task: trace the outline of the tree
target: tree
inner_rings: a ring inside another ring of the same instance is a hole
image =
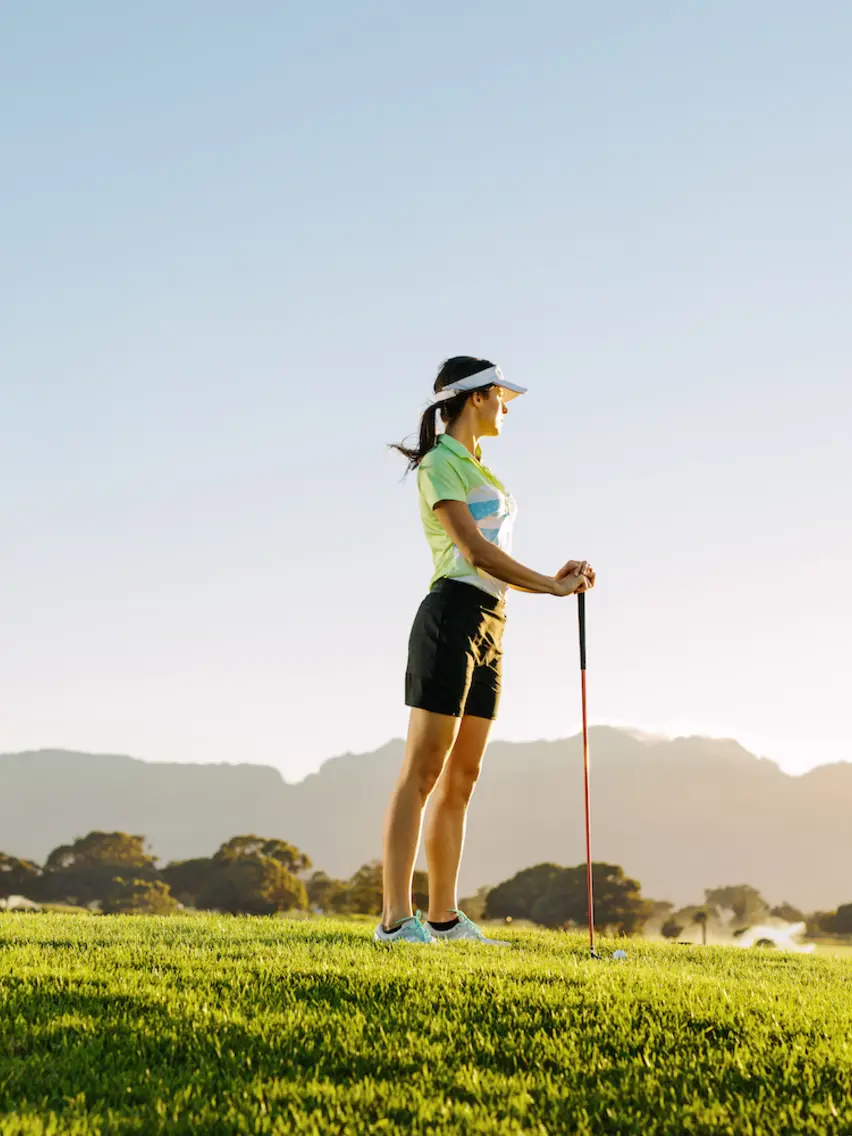
[[[308,906],[309,896],[305,884],[295,873],[312,867],[310,858],[295,846],[283,840],[252,835],[241,835],[225,841],[212,857],[192,859],[170,863],[162,870],[161,877],[181,902],[200,908],[209,908],[236,913],[267,914]]]
[[[683,925],[673,918],[670,918],[663,922],[660,932],[663,937],[669,939],[677,939],[683,930]]]
[[[831,930],[836,933],[841,934],[852,934],[852,903],[847,903],[839,906],[831,922]]]
[[[688,905],[678,910],[673,911],[670,918],[673,925],[679,925],[678,935],[685,930],[697,926],[702,942],[706,943],[708,927],[718,935],[723,934],[726,930],[726,924],[717,908],[704,905]]]
[[[275,858],[261,855],[248,855],[221,859],[216,863],[198,897],[200,907],[238,914],[267,915],[292,909],[307,907],[307,893],[304,883]]]
[[[174,896],[185,906],[198,907],[198,897],[208,884],[212,874],[218,866],[211,856],[171,862],[161,869],[160,874]]]
[[[20,859],[0,852],[0,898],[5,898],[11,895],[22,895],[31,899],[35,898],[39,890],[42,874],[41,869],[31,861]]]
[[[702,944],[706,946],[707,938],[707,930],[708,914],[706,910],[702,909],[694,915],[694,922],[701,928]]]
[[[115,878],[125,877],[132,872],[134,879],[155,880],[158,875],[155,859],[144,851],[144,836],[123,833],[92,831],[88,835],[53,850],[45,863],[42,890],[45,899],[70,900],[82,905],[108,901],[115,891]]]
[[[674,909],[674,904],[669,901],[647,899],[646,902],[648,909],[648,916],[644,928],[646,934],[653,931],[661,933],[663,925],[668,921],[671,913]]]
[[[496,886],[488,893],[485,905],[484,916],[489,919],[532,919],[532,911],[535,904],[546,892],[553,878],[565,870],[559,866],[551,863],[542,863],[535,866],[522,870],[506,881]]]
[[[829,912],[817,911],[806,916],[806,934],[812,937],[816,937],[822,934],[833,932],[837,912]]]
[[[798,909],[785,901],[785,902],[771,909],[771,915],[776,918],[782,919],[789,923],[797,923],[805,920],[805,915]]]
[[[767,917],[770,908],[757,890],[749,885],[741,884],[714,888],[705,890],[705,901],[708,906],[731,911],[733,915],[733,922],[740,925],[747,925],[759,922]]]
[[[308,856],[286,841],[254,835],[234,836],[222,844],[207,865],[200,863],[184,869],[188,879],[195,873],[201,884],[196,897],[197,906],[235,913],[265,915],[309,906],[305,883],[294,873],[312,867]]]
[[[65,871],[73,868],[96,867],[105,863],[111,865],[121,864],[155,870],[155,859],[144,851],[144,836],[115,832],[91,831],[86,837],[76,839],[71,845],[60,846],[51,852],[45,864],[45,871]]]
[[[344,913],[348,912],[348,898],[346,885],[343,881],[330,877],[323,871],[315,871],[306,882],[307,897],[310,906],[325,913],[332,912]]]
[[[361,866],[343,886],[344,890],[339,899],[346,904],[346,911],[354,913],[381,915],[383,908],[383,869],[381,860],[374,860]],[[412,888],[412,904],[415,909],[428,910],[428,876],[426,872],[417,870],[413,873]]]
[[[649,914],[649,905],[641,896],[641,885],[635,880],[626,877],[621,866],[594,861],[592,869],[595,927],[621,934],[633,934],[643,926]],[[572,868],[566,868],[553,877],[547,890],[533,906],[531,915],[534,921],[549,927],[563,927],[573,924],[584,924],[588,919],[587,867],[582,864]]]
[[[214,857],[220,859],[236,859],[255,856],[264,856],[278,861],[290,872],[296,873],[310,869],[312,865],[310,858],[293,845],[277,838],[265,838],[254,835],[243,835],[233,837],[221,845]]]
[[[383,889],[382,878],[382,865],[380,861],[374,860],[361,866],[347,882],[346,887],[347,901],[351,912],[367,914],[380,914],[382,910]]]
[[[172,895],[167,884],[160,880],[145,880],[141,879],[125,880],[120,878],[115,881],[115,887],[112,893],[102,906],[102,911],[106,914],[134,914],[171,915],[180,909],[180,905]]]

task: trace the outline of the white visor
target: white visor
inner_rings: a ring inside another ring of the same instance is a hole
[[[431,394],[429,401],[431,405],[450,399],[460,393],[474,391],[486,386],[493,385],[501,387],[504,392],[504,401],[508,401],[522,394],[527,392],[527,388],[506,381],[499,367],[495,366],[445,386],[440,392]]]

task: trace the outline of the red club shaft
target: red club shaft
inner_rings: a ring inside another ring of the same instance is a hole
[[[595,953],[591,836],[590,799],[590,766],[587,709],[585,624],[585,594],[581,592],[578,596],[578,609],[581,675],[583,747],[584,789],[587,881],[588,913],[590,946],[591,952]]]

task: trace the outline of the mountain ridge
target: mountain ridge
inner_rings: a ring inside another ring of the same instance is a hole
[[[592,726],[591,731],[593,857],[619,863],[642,883],[645,894],[679,903],[700,901],[705,887],[746,881],[761,889],[772,902],[786,901],[811,909],[852,901],[852,827],[848,822],[848,802],[852,800],[852,763],[832,762],[794,776],[731,739],[696,736],[665,738],[622,727]],[[211,854],[225,838],[245,831],[286,838],[308,853],[317,867],[344,878],[369,859],[380,858],[383,815],[403,757],[403,740],[392,739],[371,753],[333,755],[300,781],[288,782],[274,766],[254,763],[149,762],[137,757],[45,748],[0,756],[0,850],[42,862],[51,849],[97,828],[142,832],[161,861]],[[583,860],[582,738],[523,742],[491,741],[470,810],[460,882],[462,893],[499,882],[522,868],[547,859],[569,865]],[[426,867],[422,849],[417,866]]]

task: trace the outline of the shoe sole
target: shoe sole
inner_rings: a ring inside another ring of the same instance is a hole
[[[483,941],[472,937],[468,938],[461,938],[439,937],[436,935],[437,940],[445,943],[464,942],[469,942],[484,946],[508,947],[512,945],[506,941]]]
[[[399,946],[399,945],[412,946],[422,946],[426,947],[438,945],[439,941],[435,939],[428,941],[415,941],[403,939],[391,939],[374,938],[373,942],[378,945]]]

